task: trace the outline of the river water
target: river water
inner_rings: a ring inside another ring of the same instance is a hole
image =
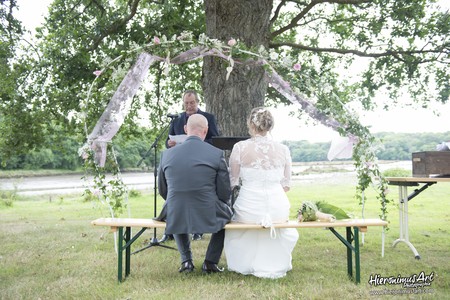
[[[82,193],[87,186],[80,173],[70,175],[42,176],[15,178],[0,178],[0,191],[8,191],[17,190],[17,194],[24,195],[61,194]],[[294,163],[292,170],[292,185],[311,182],[319,180],[329,183],[352,182],[356,182],[356,174],[354,170],[354,166],[348,162],[313,162],[309,163]],[[120,175],[129,189],[142,190],[153,190],[155,177],[153,172],[125,172]],[[411,170],[412,166],[411,161],[388,161],[379,163],[381,171],[397,168]]]

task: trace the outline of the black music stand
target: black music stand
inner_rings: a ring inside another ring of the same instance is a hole
[[[175,115],[167,115],[172,119],[161,131],[153,143],[150,148],[137,165],[139,167],[143,160],[149,156],[151,152],[151,149],[154,149],[154,216],[156,219],[157,215],[157,164],[157,147],[160,139],[170,126],[175,118],[179,117]],[[177,250],[173,247],[168,246],[163,244],[159,242],[156,236],[156,227],[153,230],[153,237],[147,246],[132,253],[135,254],[149,248],[154,246],[158,246],[170,249]]]
[[[212,137],[212,145],[220,149],[225,150],[232,150],[233,147],[237,142],[245,140],[251,137],[222,137],[214,136],[216,137]]]

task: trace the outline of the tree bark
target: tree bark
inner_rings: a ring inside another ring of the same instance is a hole
[[[251,108],[264,105],[264,99],[267,88],[267,84],[264,79],[264,70],[262,66],[236,64],[228,80],[226,80],[226,69],[229,63],[222,59],[214,57],[204,57],[203,64],[202,82],[206,111],[213,113],[216,117],[222,136],[244,136],[248,135],[246,120]],[[211,38],[215,38],[225,42],[233,38],[249,47],[259,48],[261,44],[267,48],[269,43],[270,31],[270,16],[272,8],[273,0],[205,0],[206,26],[206,34]]]

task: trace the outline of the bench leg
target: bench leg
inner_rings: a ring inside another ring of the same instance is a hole
[[[122,280],[122,261],[123,243],[123,227],[119,227],[118,230],[118,281],[121,282]]]
[[[360,257],[359,238],[359,229],[358,227],[354,227],[354,242],[355,262],[355,279],[356,283],[360,284]]]
[[[353,276],[353,269],[352,256],[353,256],[352,252],[354,252],[355,256],[355,281],[358,285],[360,282],[360,258],[359,235],[359,229],[358,227],[354,227],[354,232],[352,236],[351,227],[346,227],[346,234],[348,245],[346,245],[347,247],[347,256],[348,274],[351,279]],[[353,247],[350,246],[353,244]]]
[[[129,274],[130,276],[131,255],[131,245],[128,245],[129,242],[131,237],[131,227],[126,227],[125,240],[126,246],[125,253],[126,251],[125,266],[125,276],[126,278]]]
[[[351,227],[346,227],[346,239],[349,244],[350,245],[346,244],[347,248],[347,266],[348,276],[351,278],[353,278],[353,264],[352,259],[353,255],[352,252],[352,248],[348,246],[351,245],[353,240],[352,237]]]
[[[125,278],[130,275],[131,263],[131,246],[134,242],[147,228],[142,228],[132,239],[131,234],[131,227],[125,227],[125,236],[123,231],[123,227],[118,227],[118,233],[119,237],[118,242],[118,280],[119,282],[123,281],[122,273],[123,261],[123,253],[125,250]]]
[[[132,246],[127,243],[130,241],[131,235],[131,227],[126,227],[125,230],[125,235],[124,237],[123,231],[123,227],[119,227],[118,230],[118,281],[122,283],[123,277],[122,278],[123,272],[123,253],[125,249],[125,277],[127,277],[130,273],[131,255],[130,246]]]
[[[359,229],[356,227],[354,227],[354,234],[352,234],[351,227],[346,227],[346,238],[344,239],[334,228],[330,227],[329,229],[347,248],[347,269],[349,277],[353,279],[353,251],[355,254],[355,282],[360,284],[360,260],[359,239]],[[353,244],[354,241],[354,246]]]

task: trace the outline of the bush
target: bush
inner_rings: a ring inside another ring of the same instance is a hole
[[[392,168],[394,169],[389,169],[383,172],[384,177],[411,177],[411,171],[406,169],[398,168]]]

